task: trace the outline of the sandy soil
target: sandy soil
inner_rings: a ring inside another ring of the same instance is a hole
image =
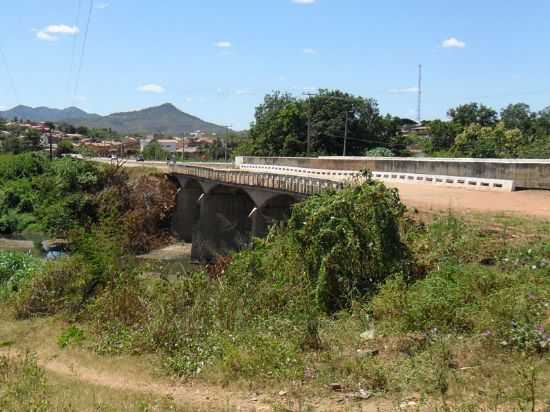
[[[398,188],[403,202],[410,207],[415,207],[420,210],[441,210],[470,211],[492,213],[510,213],[527,216],[533,216],[543,218],[550,218],[550,191],[532,191],[500,192],[480,191],[455,188],[442,187],[431,185],[397,184],[389,184],[390,186]]]
[[[96,362],[100,364],[105,360],[95,359],[88,353],[85,360],[67,353],[58,352],[54,354],[50,353],[38,352],[38,365],[49,373],[96,386],[105,387],[118,391],[162,397],[166,397],[183,406],[203,410],[229,410],[253,412],[272,411],[275,405],[293,407],[301,403],[320,411],[329,411],[340,412],[358,410],[365,412],[378,412],[390,410],[392,403],[381,399],[372,399],[360,402],[341,394],[337,396],[295,400],[285,391],[276,394],[268,393],[253,393],[190,381],[186,382],[180,382],[166,378],[149,376],[140,371],[125,370],[118,365],[114,365],[110,368],[91,366]],[[24,356],[22,352],[11,349],[0,349],[0,356],[7,356],[11,358],[20,358]]]

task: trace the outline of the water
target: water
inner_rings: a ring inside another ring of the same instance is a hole
[[[47,260],[53,260],[66,255],[66,253],[58,251],[53,251],[45,252],[42,248],[41,243],[48,238],[42,234],[31,233],[33,234],[15,234],[3,237],[0,238],[0,251],[11,251],[29,253],[37,257],[41,257]]]

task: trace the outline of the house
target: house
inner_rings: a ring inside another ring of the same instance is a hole
[[[169,153],[176,153],[178,145],[178,140],[174,139],[159,139],[157,141],[163,150]]]

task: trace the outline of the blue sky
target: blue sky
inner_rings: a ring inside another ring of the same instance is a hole
[[[85,110],[102,114],[135,109],[171,102],[183,110],[211,121],[241,129],[247,127],[265,93],[278,89],[299,95],[312,88],[339,88],[352,93],[377,98],[384,113],[413,117],[416,110],[417,65],[422,62],[424,69],[424,118],[444,117],[448,107],[475,100],[498,108],[510,102],[525,101],[538,110],[550,104],[550,2],[544,0],[504,1],[488,0],[410,0],[328,0],[95,0],[77,96],[73,97],[74,83],[90,0],[82,0],[80,19],[76,21],[78,0],[3,0],[0,18],[0,43],[13,78],[13,89],[5,66],[0,59],[0,107],[8,108],[18,103],[35,106],[67,107],[74,103]]]

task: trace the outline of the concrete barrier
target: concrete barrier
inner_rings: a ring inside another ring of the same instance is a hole
[[[473,190],[496,191],[505,191],[510,192],[514,190],[515,186],[514,182],[510,180],[478,178],[467,178],[454,176],[438,175],[426,175],[409,173],[372,171],[372,175],[375,179],[384,181],[411,184],[429,184],[450,187],[458,187]],[[313,169],[289,166],[246,164],[240,163],[240,170],[249,171],[260,173],[281,174],[289,176],[295,176],[314,177],[342,182],[348,181],[359,178],[362,172],[339,170]]]
[[[255,157],[241,157],[236,159],[236,165],[260,165],[335,171],[353,171],[358,172],[364,169],[379,172],[404,173],[417,175],[448,176],[459,178],[474,178],[513,181],[516,188],[523,189],[550,189],[550,160],[528,159],[471,159],[449,158],[393,158],[371,157],[330,157],[308,158],[277,158]]]

